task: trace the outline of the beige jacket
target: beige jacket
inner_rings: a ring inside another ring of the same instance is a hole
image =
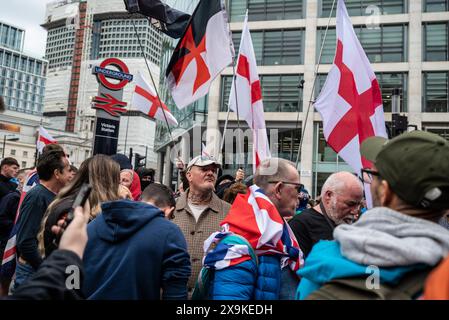
[[[223,201],[214,193],[211,201],[208,207],[202,213],[197,223],[188,205],[188,194],[186,191],[178,198],[172,222],[178,225],[185,236],[188,247],[188,251],[190,255],[192,269],[192,273],[188,283],[189,296],[190,296],[194,287],[202,266],[202,260],[204,253],[203,246],[204,242],[212,233],[220,230],[220,223],[225,217],[230,209],[231,205]]]

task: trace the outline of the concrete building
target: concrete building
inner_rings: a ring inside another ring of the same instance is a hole
[[[42,120],[43,103],[46,81],[47,60],[23,53],[25,37],[25,30],[4,22],[0,22],[0,94],[4,99],[6,107],[6,112],[0,115],[0,157],[13,157],[17,159],[21,167],[34,167],[36,142],[36,131]]]
[[[150,77],[134,29],[134,22],[153,76],[158,86],[161,43],[161,34],[149,24],[148,20],[140,15],[131,16],[126,12],[123,0],[67,0],[48,4],[47,7],[45,21],[42,26],[48,30],[46,57],[49,61],[44,116],[50,123],[52,129],[66,132],[69,137],[75,132],[79,139],[72,147],[78,151],[77,158],[82,159],[91,155],[88,150],[92,150],[93,134],[95,127],[95,109],[91,108],[92,100],[98,93],[98,86],[96,78],[92,73],[92,68],[107,58],[114,57],[121,59],[128,67],[132,75],[140,70],[149,81]],[[156,167],[157,156],[153,151],[156,122],[139,112],[133,111],[121,117],[118,151],[128,154],[131,146],[136,154],[147,155],[147,167]],[[131,83],[124,88],[123,99],[130,106],[134,85]]]
[[[333,0],[281,0],[277,1],[229,0],[227,5],[236,51],[238,47],[245,10],[249,10],[249,24],[255,49],[262,86],[266,122],[269,135],[271,129],[277,129],[277,146],[279,156],[295,161],[302,133],[304,132],[302,151],[300,161],[301,180],[314,196],[318,195],[325,179],[333,172],[350,169],[325,142],[322,132],[321,116],[311,108],[308,118],[309,101],[314,100],[320,91],[331,65],[335,50],[335,18],[331,19],[314,91],[315,73],[325,29],[328,23]],[[422,129],[437,133],[449,139],[449,107],[448,103],[449,83],[449,4],[447,0],[393,0],[389,1],[345,0],[346,4],[357,34],[378,78],[382,93],[386,122],[391,121],[391,105],[393,89],[401,89],[401,113],[407,116],[410,124]],[[207,130],[223,130],[227,115],[227,104],[232,78],[232,68],[228,67],[212,86],[206,102]],[[231,113],[228,128],[237,128],[236,114]],[[225,171],[232,173],[241,165],[225,165]],[[167,145],[160,149],[162,156],[167,153]],[[298,88],[301,80],[305,80],[303,89]],[[245,165],[246,171],[251,173],[251,165]],[[245,150],[252,150],[246,143]]]

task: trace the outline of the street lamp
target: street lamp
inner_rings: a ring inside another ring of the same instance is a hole
[[[2,156],[2,160],[5,156],[5,150],[6,144],[6,140],[11,141],[17,141],[20,139],[14,135],[10,134],[5,134],[3,137],[3,145]],[[7,137],[11,137],[13,138],[8,138],[7,140]]]

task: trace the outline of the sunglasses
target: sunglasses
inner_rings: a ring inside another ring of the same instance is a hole
[[[303,188],[304,190],[304,185],[300,183],[296,183],[283,181],[269,181],[269,183],[279,183],[279,182],[284,184],[295,185],[298,193],[300,193]]]

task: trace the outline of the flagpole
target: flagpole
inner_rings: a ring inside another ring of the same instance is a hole
[[[138,32],[133,19],[131,19],[135,33],[137,37],[140,48],[145,61],[146,66],[150,75],[151,80],[153,85],[160,105],[162,110],[169,134],[172,142],[174,142],[174,140],[165,112],[164,108],[161,106],[163,105],[156,85],[154,80],[147,60],[145,54]],[[149,20],[148,17],[147,20]]]
[[[236,110],[237,119],[239,147],[241,141],[239,113],[238,98],[237,93],[236,78],[235,57],[235,52],[234,50],[233,65],[233,83],[235,96]],[[230,104],[228,101],[228,107],[227,118],[225,123],[225,127],[224,127],[222,140],[220,150],[220,154],[222,151],[224,146],[225,134],[227,130],[227,127],[229,119],[230,111]],[[230,21],[228,17],[226,17],[228,21],[228,25],[230,36],[231,41],[230,45],[232,45],[233,47],[232,38],[232,34],[231,30]],[[248,10],[247,9],[246,15],[248,14]],[[244,145],[243,148],[244,150]],[[245,164],[244,162],[243,165]]]
[[[302,133],[300,138],[300,142],[298,152],[295,166],[298,167],[300,158],[302,151],[302,147],[305,131],[310,110],[313,102],[314,104],[313,97],[314,93],[320,65],[324,46],[326,40],[327,34],[332,16],[334,9],[336,0],[334,0],[332,4],[332,7],[330,13],[323,40],[320,50],[320,52],[314,76],[314,79],[311,93],[310,95],[309,102],[307,110],[305,119],[303,123],[303,128]],[[299,111],[298,114],[297,123],[299,120]]]
[[[127,140],[129,127],[130,115],[131,108],[131,104],[130,104],[128,112],[127,123],[127,125],[125,137],[125,143],[123,153],[124,154],[126,155]],[[133,101],[134,92],[132,93],[132,97],[131,101]],[[131,159],[130,160],[131,162]]]

